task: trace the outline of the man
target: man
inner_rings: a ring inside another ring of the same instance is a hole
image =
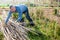
[[[30,23],[30,25],[34,26],[33,20],[30,18],[27,6],[23,5],[19,5],[13,6],[14,5],[10,6],[10,11],[9,11],[7,19],[6,19],[5,23],[6,25],[9,20],[9,18],[10,18],[12,13],[14,12],[18,12],[18,17],[17,22],[22,22],[22,16],[23,12],[26,16],[26,17]]]

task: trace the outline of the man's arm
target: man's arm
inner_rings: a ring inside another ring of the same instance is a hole
[[[17,12],[19,13],[18,16],[17,22],[20,21],[21,21],[22,17],[22,12],[21,11]]]
[[[7,24],[7,22],[8,22],[10,17],[11,17],[12,12],[10,11],[9,11],[7,19],[5,20],[5,24]]]

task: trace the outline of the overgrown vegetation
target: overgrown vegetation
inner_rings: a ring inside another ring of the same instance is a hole
[[[28,35],[30,37],[31,40],[55,40],[56,37],[55,31],[56,31],[56,27],[58,27],[58,24],[55,21],[51,21],[43,16],[43,12],[41,10],[38,10],[36,13],[37,15],[31,16],[33,20],[34,20],[35,26],[33,27],[33,26],[30,26],[28,25],[28,27],[32,27],[32,29],[34,29],[36,31],[41,34],[40,35],[35,35],[36,34],[30,33]],[[31,14],[31,13],[30,13]],[[38,14],[37,13],[38,13]],[[40,15],[39,15],[40,14]]]
[[[4,36],[2,32],[0,32],[0,40],[4,40]]]
[[[38,35],[32,32],[28,32],[28,36],[30,39],[31,40],[60,40],[60,27],[58,23],[54,21],[51,21],[43,16],[43,12],[42,9],[38,8],[36,12],[37,13],[31,12],[30,11],[30,15],[33,20],[35,24],[35,26],[32,26],[28,25],[29,22],[28,22],[26,18],[25,20],[27,24],[27,25],[26,27],[30,27],[32,29],[36,32],[38,33]],[[13,14],[13,18],[16,18],[17,20],[18,14]],[[55,15],[57,13],[56,9],[55,11]]]
[[[58,34],[59,36],[59,32],[57,31],[55,30],[58,28],[55,28],[60,26],[54,21],[51,21],[43,16],[43,11],[42,11],[39,9],[37,9],[36,13],[31,12],[30,15],[32,18],[35,24],[35,26],[32,26],[28,25],[29,22],[28,22],[26,18],[25,20],[27,24],[27,28],[28,27],[29,27],[34,30],[34,31],[38,33],[38,35],[33,33],[34,32],[28,32],[28,37],[29,35],[30,40],[53,40],[57,39],[58,40],[57,36],[55,32],[57,32],[58,32]]]

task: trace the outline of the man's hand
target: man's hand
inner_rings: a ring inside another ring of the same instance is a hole
[[[5,27],[8,25],[4,23],[2,23],[4,28]]]
[[[18,23],[16,20],[15,23]]]
[[[19,25],[19,21],[18,23],[16,19],[15,23],[18,25]]]
[[[7,25],[3,20],[2,23],[3,27],[6,27]]]

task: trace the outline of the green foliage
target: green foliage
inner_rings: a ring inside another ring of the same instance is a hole
[[[12,16],[15,20],[16,19],[18,18],[18,13],[13,13]]]
[[[57,15],[57,11],[58,12],[56,8],[55,10],[55,15]]]
[[[0,22],[2,20],[1,16],[0,18]]]
[[[4,38],[4,36],[2,32],[0,32],[0,40],[3,40]]]
[[[35,24],[35,26],[31,26],[27,24],[27,27],[29,27],[33,29],[35,31],[39,33],[40,35],[37,35],[31,32],[28,32],[28,37],[29,35],[30,40],[56,40],[54,39],[59,40],[60,40],[60,28],[58,27],[60,27],[55,21],[51,21],[43,16],[43,12],[42,9],[38,8],[37,9],[36,13],[34,13],[30,12],[30,15],[33,20]],[[55,15],[57,15],[57,8],[55,8]],[[17,18],[18,15],[17,14],[13,16],[17,17],[15,18]],[[27,21],[26,21],[27,23],[29,22]],[[56,35],[55,33],[56,31]],[[40,34],[40,33],[41,33],[42,34]]]
[[[57,40],[58,40],[57,35],[58,35],[59,38],[60,32],[59,32],[60,30],[56,30],[56,27],[58,27],[58,24],[55,21],[51,21],[43,16],[43,12],[42,9],[39,9],[39,8],[37,9],[36,13],[32,13],[31,11],[30,15],[33,20],[35,24],[35,26],[31,26],[27,24],[27,27],[29,27],[40,34],[39,35],[37,35],[31,32],[28,32],[28,36],[29,36],[30,40],[53,40],[57,38]],[[16,18],[18,17],[18,14],[13,14],[13,17]],[[57,9],[55,9],[55,15],[57,13]],[[28,23],[28,21],[27,21],[25,19],[26,23]],[[57,35],[54,32],[57,31]],[[57,29],[58,29],[58,28]]]
[[[37,10],[36,15],[32,15],[34,16],[29,15],[31,16],[33,20],[35,24],[35,26],[26,25],[28,26],[26,27],[30,27],[33,28],[36,32],[41,33],[41,35],[37,35],[29,32],[28,35],[30,39],[31,40],[54,40],[56,38],[56,34],[54,32],[56,31],[56,27],[58,27],[58,25],[55,21],[51,21],[43,16],[43,12],[41,10]],[[31,12],[30,14],[32,14]],[[59,33],[58,32],[58,34],[59,34]]]
[[[60,35],[60,26],[58,25],[57,29],[56,27],[56,32],[59,37]]]
[[[16,19],[18,18],[18,13],[13,13],[12,16],[15,20]],[[22,15],[22,18],[25,18],[25,15]]]

